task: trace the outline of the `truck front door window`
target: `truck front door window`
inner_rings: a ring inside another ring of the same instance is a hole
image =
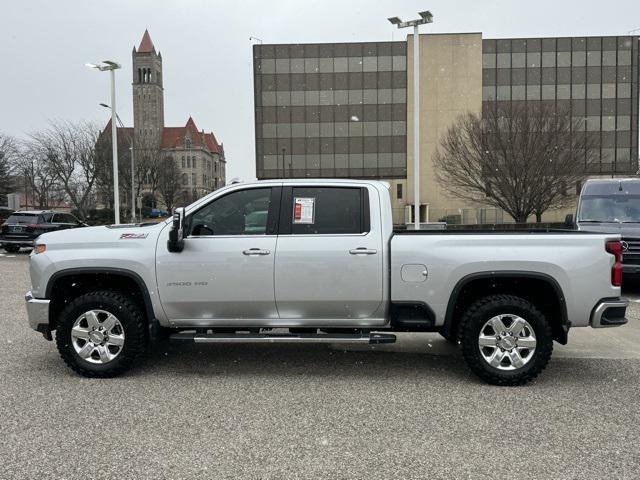
[[[257,188],[233,192],[215,200],[195,213],[190,219],[190,236],[200,236],[257,235],[266,235],[268,214],[270,204],[271,188]]]

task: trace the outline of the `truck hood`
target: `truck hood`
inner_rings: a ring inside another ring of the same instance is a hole
[[[578,222],[578,229],[581,231],[597,233],[604,233],[619,234],[623,237],[640,237],[640,223],[620,223],[616,222],[604,223],[582,223]]]
[[[155,242],[159,233],[166,226],[165,222],[151,225],[118,225],[89,227],[57,231],[44,234],[39,237],[37,242],[46,244],[48,249],[65,249],[108,248],[126,248],[135,244]]]

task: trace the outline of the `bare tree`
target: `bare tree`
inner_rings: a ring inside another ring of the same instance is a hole
[[[167,156],[159,162],[160,167],[158,177],[158,191],[168,211],[171,212],[180,198],[180,194],[181,184],[180,180],[181,176],[180,170],[176,160],[172,156]]]
[[[111,128],[106,128],[99,134],[96,144],[97,173],[95,185],[95,191],[100,203],[106,204],[111,210],[114,206],[114,200],[113,163],[111,133]],[[125,131],[119,128],[117,136],[119,185],[120,201],[121,205],[129,205],[131,196],[130,166],[131,162],[131,147],[132,134],[131,130]]]
[[[6,204],[6,196],[15,189],[15,174],[17,170],[18,156],[18,147],[16,141],[11,137],[0,133],[0,204]]]
[[[545,104],[511,104],[505,106],[498,102],[492,102],[483,111],[482,116],[472,114],[462,115],[443,137],[434,158],[435,174],[440,184],[454,196],[471,202],[490,205],[504,210],[517,222],[526,222],[528,217],[535,213],[538,222],[546,210],[564,206],[568,203],[567,188],[586,177],[588,166],[595,158],[595,142],[567,112],[559,112]]]
[[[49,208],[51,200],[61,200],[63,196],[55,174],[50,165],[49,160],[49,152],[43,151],[37,143],[32,141],[23,141],[20,145],[20,159],[18,163],[17,171],[23,176],[24,182],[20,187],[24,187],[25,195],[25,205],[31,200],[31,205],[43,209]]]
[[[155,194],[158,189],[162,158],[161,146],[156,139],[150,136],[141,135],[135,138],[134,147],[135,159],[134,174],[136,199],[140,196],[143,191],[149,191],[155,198]]]
[[[93,200],[92,195],[93,187],[97,177],[99,168],[96,153],[96,144],[99,132],[98,127],[90,123],[56,122],[51,122],[48,128],[30,135],[31,150],[41,159],[46,159],[46,169],[57,181],[64,191],[67,198],[76,209],[80,217],[84,219]]]

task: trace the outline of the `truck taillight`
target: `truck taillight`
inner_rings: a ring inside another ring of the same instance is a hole
[[[622,245],[620,241],[610,241],[606,243],[606,251],[611,254],[615,256],[615,262],[611,270],[611,282],[613,286],[621,287],[622,283]]]

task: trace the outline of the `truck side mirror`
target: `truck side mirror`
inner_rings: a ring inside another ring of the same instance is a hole
[[[183,223],[184,225],[184,208],[176,208],[173,217],[173,222],[169,234],[169,238],[167,244],[168,251],[173,252],[180,252],[184,249]]]
[[[574,222],[574,218],[573,214],[567,214],[565,218],[565,228],[571,229],[575,228]]]

